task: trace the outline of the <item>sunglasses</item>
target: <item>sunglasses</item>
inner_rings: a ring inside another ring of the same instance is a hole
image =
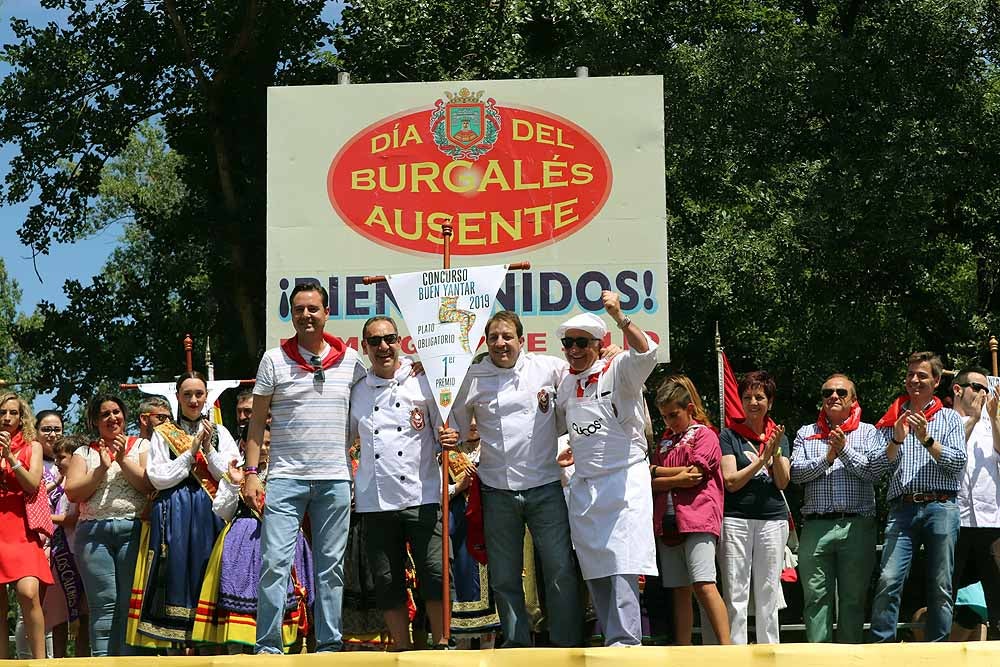
[[[158,414],[150,413],[143,413],[147,416],[158,425],[166,422],[172,418],[169,414],[157,413]]]
[[[595,338],[583,337],[565,337],[560,339],[564,349],[570,349],[574,346],[585,349],[589,346],[591,342],[599,340]]]
[[[821,388],[821,394],[823,398],[830,398],[835,392],[839,398],[845,398],[849,395],[849,391],[845,388],[840,387],[838,388]]]
[[[989,393],[989,387],[983,385],[977,382],[967,382],[969,383],[959,384],[959,386],[966,388],[971,387],[976,393],[980,392]]]
[[[314,380],[322,382],[325,381],[325,374],[322,365],[322,359],[317,355],[312,355],[310,358],[310,362],[314,369],[313,376]]]
[[[373,335],[365,338],[366,343],[371,347],[379,347],[383,341],[388,345],[394,345],[399,341],[399,337],[398,333],[390,333],[392,334],[380,335]]]
[[[54,433],[62,433],[64,428],[60,427],[46,426],[38,429],[41,433],[45,433],[49,434]]]

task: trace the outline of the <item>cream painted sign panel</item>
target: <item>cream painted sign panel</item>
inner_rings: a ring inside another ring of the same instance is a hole
[[[317,278],[330,292],[330,320],[326,329],[357,348],[363,322],[375,314],[400,315],[387,282],[363,285],[362,277],[442,268],[442,223],[452,224],[452,266],[472,267],[530,261],[531,269],[505,275],[494,308],[518,311],[524,322],[527,351],[561,353],[554,329],[570,315],[587,311],[602,314],[600,292],[608,288],[621,293],[623,310],[660,343],[660,361],[669,359],[662,78],[653,76],[505,81],[472,81],[270,88],[268,92],[267,341],[270,347],[291,334],[289,294],[298,280]],[[403,340],[404,353],[418,354],[409,334]]]

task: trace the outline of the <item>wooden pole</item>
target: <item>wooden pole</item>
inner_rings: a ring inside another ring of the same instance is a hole
[[[1000,372],[998,372],[998,346],[999,346],[997,337],[991,335],[988,343],[991,355],[992,367],[992,372],[993,376],[1000,376]]]
[[[187,373],[193,371],[193,361],[192,356],[193,344],[193,340],[190,334],[186,334],[183,340],[183,345],[185,353],[186,369]]]
[[[450,644],[451,601],[450,596],[450,540],[449,531],[450,525],[449,507],[450,503],[449,490],[449,470],[448,451],[442,447],[441,458],[442,488],[442,558],[443,562],[442,591],[442,613],[443,617],[442,638],[445,644]],[[451,250],[450,246],[453,229],[451,222],[447,221],[442,224],[443,248],[443,269],[450,269],[451,259]],[[444,427],[449,428],[446,420]]]

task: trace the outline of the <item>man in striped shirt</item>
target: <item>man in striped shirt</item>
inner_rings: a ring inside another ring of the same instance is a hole
[[[314,622],[317,652],[335,652],[342,648],[341,613],[343,594],[343,564],[350,519],[351,471],[348,454],[349,412],[351,386],[367,374],[358,354],[337,337],[323,333],[329,313],[327,291],[316,281],[298,284],[291,293],[292,320],[296,335],[265,353],[259,365],[246,450],[244,500],[263,514],[261,541],[262,566],[258,594],[256,653],[283,653],[281,626],[297,533],[306,511],[311,519],[315,580]],[[272,417],[266,506],[257,468],[264,427],[269,411]]]
[[[861,409],[854,384],[846,375],[834,374],[824,382],[821,389],[822,406],[816,422],[802,427],[795,438],[791,459],[791,480],[804,487],[803,522],[799,552],[799,569],[804,591],[804,619],[809,642],[832,642],[835,611],[837,620],[837,641],[841,643],[864,643],[863,626],[868,586],[875,560],[876,538],[874,484],[885,470],[879,455],[885,443],[873,425],[861,422]]]
[[[901,594],[915,551],[923,544],[926,560],[927,609],[925,635],[929,641],[945,641],[950,633],[953,609],[952,580],[956,542],[959,534],[960,512],[955,499],[967,460],[964,425],[958,413],[944,406],[934,393],[940,383],[943,367],[940,357],[931,352],[916,352],[909,356],[905,384],[906,393],[898,398],[876,425],[885,441],[884,455],[890,476],[887,497],[891,507],[886,528],[880,575],[873,604],[871,631],[875,642],[895,641]]]

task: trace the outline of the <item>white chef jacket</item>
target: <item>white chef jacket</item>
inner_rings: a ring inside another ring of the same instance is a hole
[[[365,378],[356,384],[351,390],[350,419],[351,442],[360,437],[360,455],[355,480],[355,509],[360,513],[397,510],[427,504],[440,503],[442,487],[440,467],[436,461],[439,450],[438,431],[441,422],[432,391],[425,375],[413,376],[410,359],[400,358],[401,364],[391,379],[380,378],[370,370]]]
[[[564,360],[552,356],[521,352],[512,368],[498,368],[488,356],[471,366],[450,414],[451,426],[459,431],[463,440],[468,436],[471,419],[475,417],[481,441],[481,451],[478,475],[483,484],[496,489],[520,491],[534,488],[559,480],[561,473],[557,461],[557,428],[555,416],[555,390],[569,366]]]
[[[194,457],[190,450],[172,459],[168,443],[155,429],[149,442],[151,443],[146,472],[152,486],[159,491],[171,489],[185,480],[192,470]],[[209,472],[216,481],[220,480],[228,470],[229,463],[234,459],[239,463],[243,460],[235,441],[224,425],[214,425],[218,433],[218,450],[206,444],[201,450],[206,459]],[[179,426],[189,433],[189,424],[181,421]],[[196,438],[203,428],[199,423],[197,430],[191,435]]]
[[[1000,460],[1000,456],[993,447],[992,426],[985,405],[980,416],[970,435],[966,446],[967,454],[967,461],[961,481],[957,499],[961,518],[961,527],[1000,527]]]

